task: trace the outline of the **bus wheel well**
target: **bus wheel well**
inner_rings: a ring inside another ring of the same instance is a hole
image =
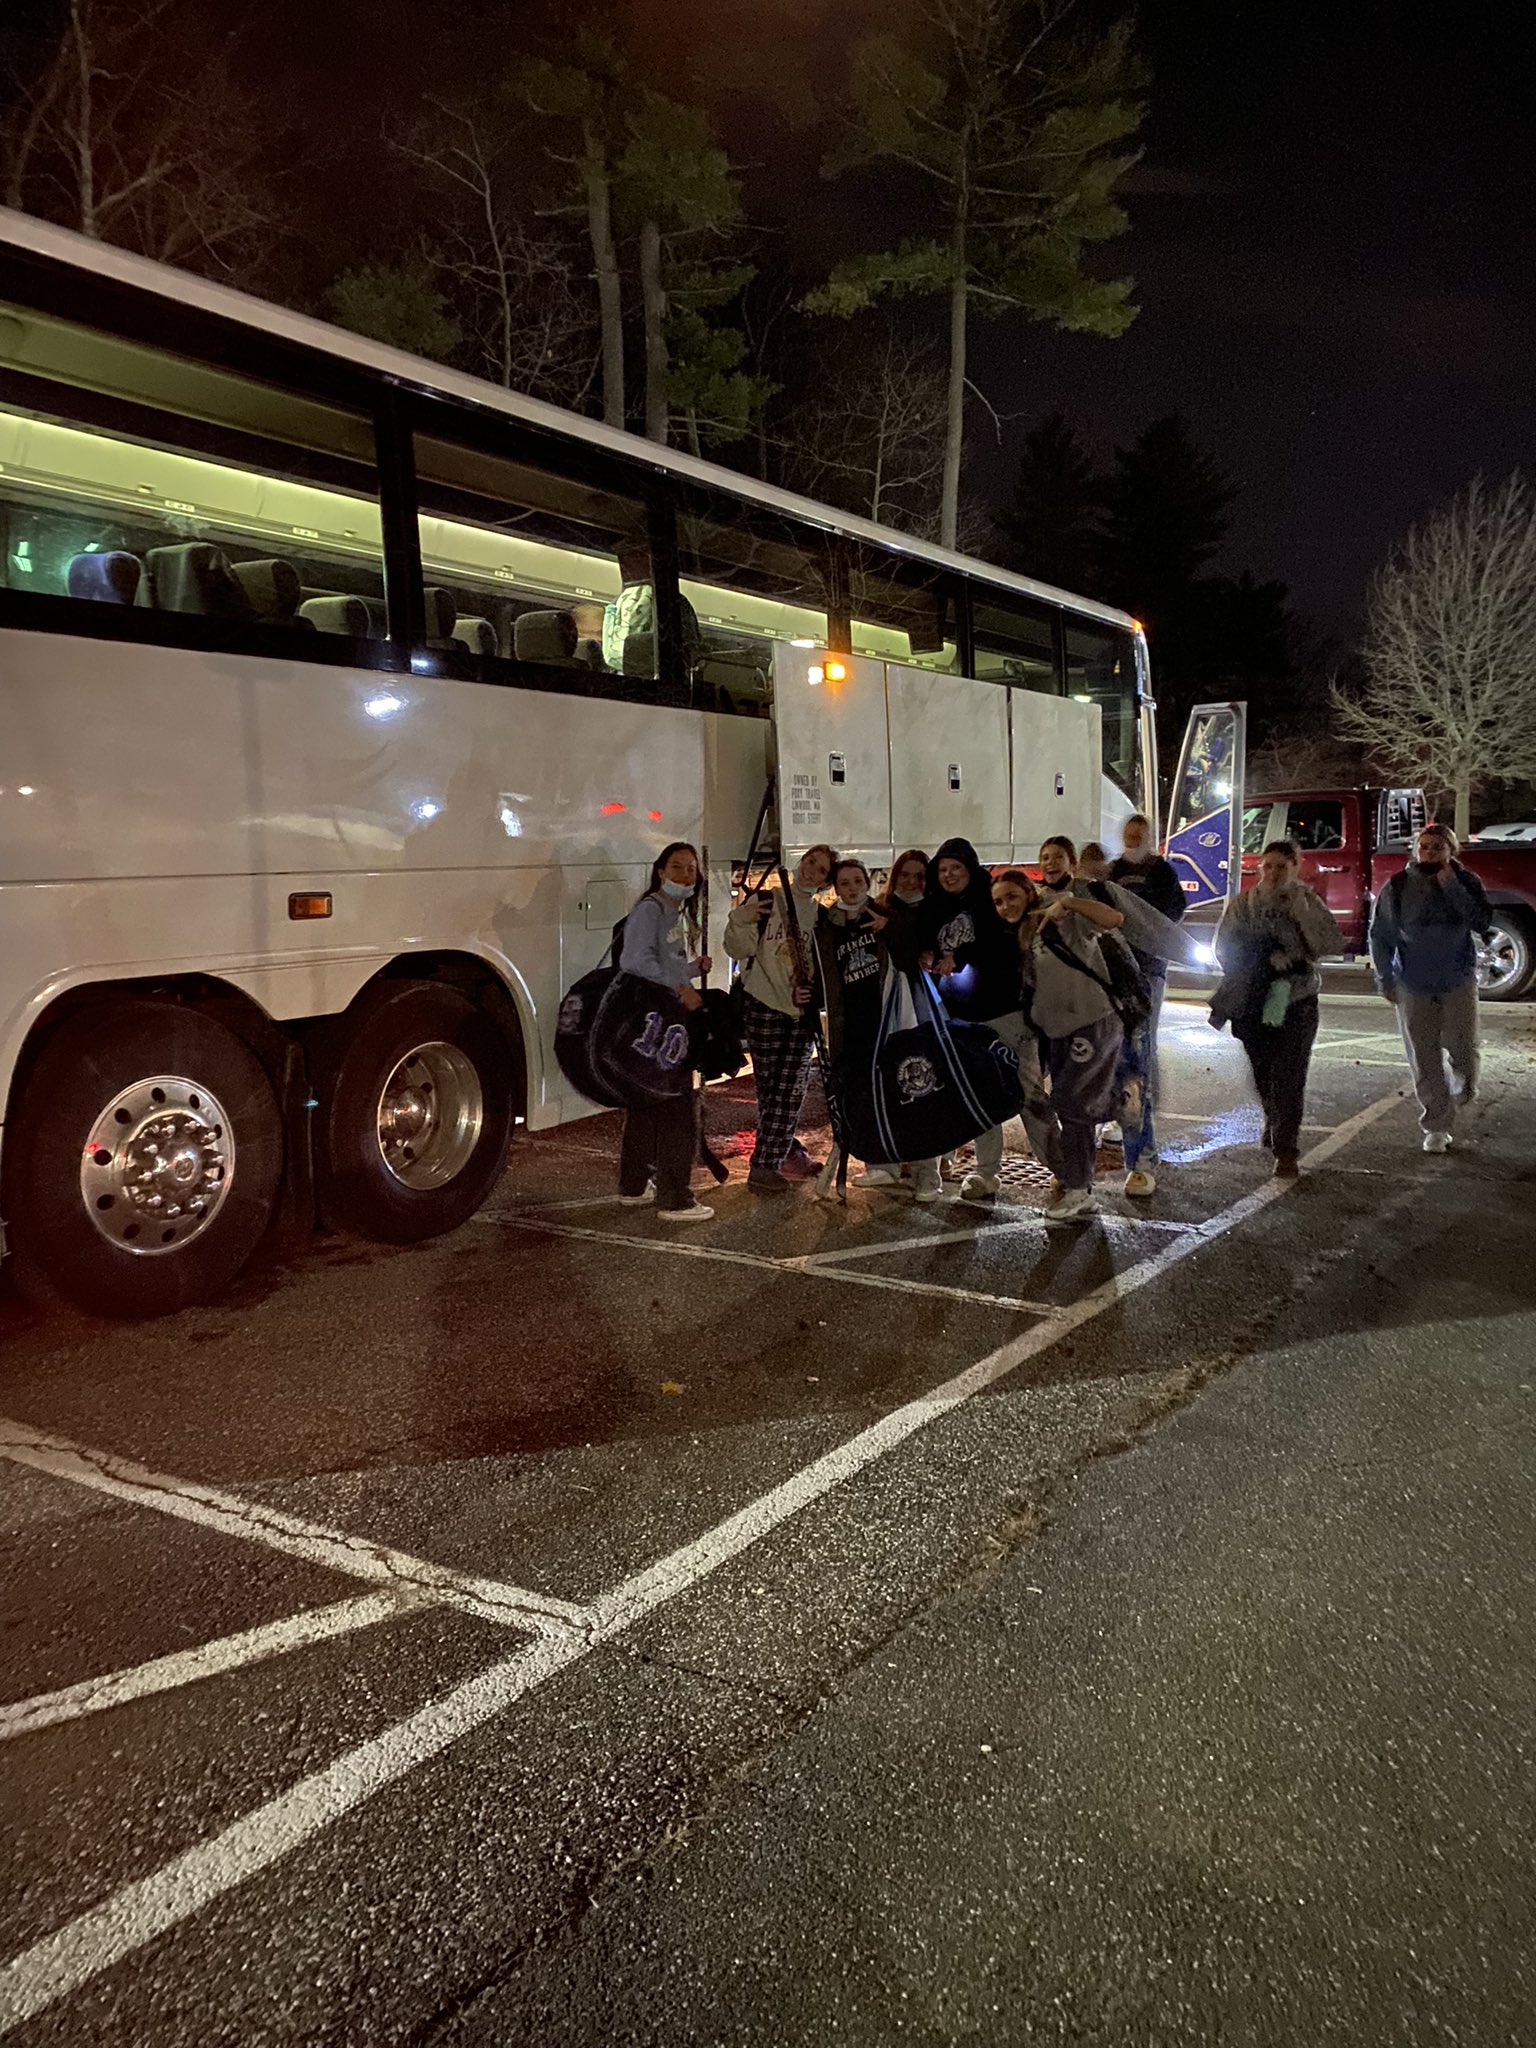
[[[32,1071],[48,1043],[65,1024],[90,1011],[107,1008],[129,998],[158,1001],[194,1009],[217,1020],[248,1047],[278,1086],[292,1045],[289,1035],[247,993],[213,976],[192,974],[138,978],[86,984],[64,991],[35,1020],[22,1047],[12,1077],[7,1117],[21,1096]]]
[[[508,1046],[514,1060],[514,1111],[519,1118],[527,1114],[527,1065],[524,1025],[518,1006],[503,980],[488,963],[474,954],[444,949],[399,955],[370,980],[354,999],[354,1007],[367,1001],[382,984],[401,981],[435,982],[452,986],[486,1012]]]

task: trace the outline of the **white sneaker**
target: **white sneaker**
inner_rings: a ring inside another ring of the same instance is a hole
[[[1451,1148],[1452,1138],[1449,1133],[1441,1131],[1430,1131],[1425,1135],[1422,1148],[1425,1153],[1434,1154],[1443,1154]]]
[[[967,1203],[990,1204],[994,1202],[1000,1189],[1000,1176],[992,1176],[973,1171],[966,1176],[960,1187],[959,1198]]]
[[[621,1205],[626,1206],[637,1206],[650,1203],[654,1197],[654,1188],[649,1186],[643,1193],[626,1195],[622,1193],[618,1198]]]
[[[899,1167],[889,1166],[870,1166],[853,1178],[853,1186],[860,1188],[882,1188],[900,1185],[901,1171]]]
[[[1062,1224],[1086,1219],[1097,1212],[1097,1204],[1091,1189],[1065,1189],[1044,1210],[1044,1220],[1049,1224]]]
[[[1155,1193],[1156,1183],[1155,1174],[1145,1169],[1138,1169],[1128,1173],[1125,1180],[1123,1191],[1127,1196],[1138,1197],[1146,1197]]]
[[[1123,1131],[1119,1122],[1111,1121],[1101,1126],[1099,1132],[1099,1142],[1104,1145],[1123,1146]]]
[[[913,1199],[916,1203],[926,1205],[937,1201],[942,1193],[942,1183],[935,1177],[931,1180],[921,1179],[915,1183]]]
[[[673,1224],[682,1225],[701,1224],[713,1219],[715,1212],[711,1206],[695,1202],[686,1207],[669,1210],[658,1209],[657,1214],[660,1220]]]

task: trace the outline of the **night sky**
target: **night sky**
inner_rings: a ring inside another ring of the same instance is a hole
[[[1480,470],[1497,475],[1536,457],[1530,361],[1536,321],[1536,173],[1530,144],[1534,33],[1490,27],[1487,11],[1367,5],[1246,5],[1218,0],[1146,0],[1139,13],[1142,46],[1154,69],[1144,163],[1133,177],[1131,232],[1103,258],[1136,277],[1142,314],[1122,340],[1064,336],[1016,321],[980,326],[973,355],[976,376],[1018,434],[1059,407],[1104,455],[1160,412],[1180,410],[1241,486],[1225,566],[1287,581],[1299,609],[1333,633],[1353,628],[1371,569],[1398,534]],[[901,234],[899,209],[882,220],[865,190],[824,184],[815,167],[836,132],[835,91],[853,37],[891,12],[880,0],[610,0],[641,20],[662,81],[681,97],[701,74],[733,153],[748,163],[748,206],[813,265],[849,250],[851,233]],[[426,85],[452,99],[465,83],[432,35],[433,14],[403,0],[328,0],[324,43],[314,38],[315,0],[268,0],[266,48],[284,51],[284,84],[317,156],[322,197],[306,228],[311,264],[334,270],[378,240],[381,121]],[[481,76],[571,19],[557,0],[485,3]],[[991,503],[1006,499],[1013,455],[990,445],[978,415],[971,478]],[[797,108],[814,88],[820,116],[795,130],[731,87],[742,71],[776,82],[770,105]]]

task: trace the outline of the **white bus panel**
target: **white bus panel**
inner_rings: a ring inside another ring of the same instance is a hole
[[[888,669],[893,845],[898,850],[910,845],[932,852],[946,839],[960,835],[971,841],[983,863],[1006,862],[1011,856],[1008,711],[1009,691],[996,685],[892,664]]]

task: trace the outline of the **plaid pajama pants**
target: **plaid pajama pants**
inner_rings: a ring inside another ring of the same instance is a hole
[[[743,993],[745,1036],[751,1059],[758,1106],[758,1128],[752,1163],[756,1167],[775,1170],[781,1168],[795,1139],[810,1077],[814,1041],[809,1023],[803,1017],[791,1017]]]

